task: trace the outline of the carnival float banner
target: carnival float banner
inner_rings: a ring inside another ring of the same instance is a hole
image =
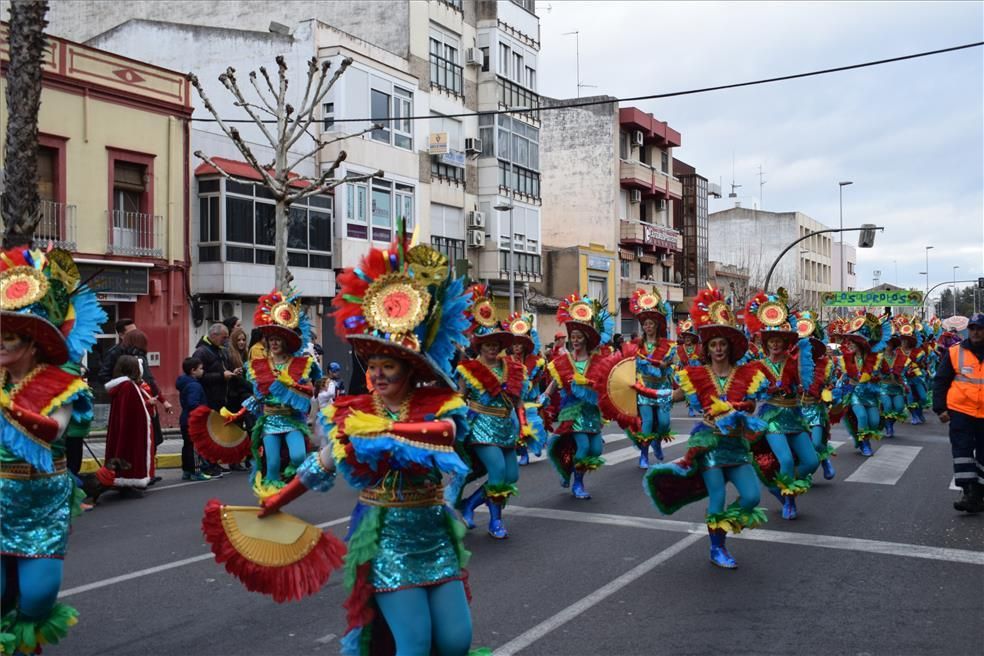
[[[825,307],[853,307],[876,306],[909,307],[921,307],[923,303],[923,292],[911,290],[880,290],[878,291],[840,291],[826,292],[821,295],[822,303]]]

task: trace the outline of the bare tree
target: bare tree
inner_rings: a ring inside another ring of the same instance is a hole
[[[46,43],[43,32],[47,22],[45,18],[48,8],[48,0],[13,0],[10,7],[9,40],[9,59],[6,95],[8,116],[4,157],[4,190],[0,207],[4,224],[3,249],[32,244],[34,232],[40,219],[40,204],[37,182],[38,118],[42,85],[42,61]]]
[[[287,289],[292,279],[287,264],[287,239],[289,208],[291,204],[311,196],[329,191],[343,183],[366,180],[383,175],[382,171],[339,179],[334,177],[337,168],[347,157],[343,149],[331,164],[316,177],[301,176],[293,170],[308,159],[316,160],[322,149],[331,144],[381,128],[376,124],[361,132],[323,141],[309,130],[315,119],[315,112],[333,86],[352,62],[352,58],[345,58],[338,69],[329,77],[331,63],[327,60],[319,64],[315,56],[308,61],[306,85],[300,107],[296,109],[287,101],[288,69],[283,56],[277,56],[278,77],[276,86],[265,67],[258,68],[266,87],[262,89],[255,70],[248,75],[260,104],[247,101],[239,85],[234,68],[229,67],[218,79],[235,100],[235,106],[242,108],[257,127],[274,152],[274,162],[261,164],[236,127],[228,124],[215,109],[196,76],[189,73],[188,78],[221,129],[225,133],[256,172],[276,202],[275,225],[275,275],[277,287]],[[316,142],[310,151],[291,160],[291,150],[304,135]],[[254,182],[229,173],[201,151],[195,151],[195,155],[211,165],[226,179]]]

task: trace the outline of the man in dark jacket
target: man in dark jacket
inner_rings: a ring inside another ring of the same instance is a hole
[[[963,489],[962,497],[954,503],[954,508],[966,512],[975,513],[984,511],[984,314],[978,313],[973,316],[968,325],[969,338],[951,346],[941,359],[934,381],[933,400],[933,409],[942,423],[949,423],[949,435],[953,460],[955,484]]]
[[[229,331],[223,323],[215,323],[209,329],[208,334],[199,341],[193,356],[201,361],[204,368],[204,373],[200,381],[205,391],[209,407],[213,410],[220,411],[226,401],[227,389],[227,381],[239,373],[229,369],[224,352],[224,346],[229,336]]]

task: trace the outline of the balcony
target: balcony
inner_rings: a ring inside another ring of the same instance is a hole
[[[541,256],[537,254],[515,252],[514,254],[515,268],[515,280],[525,282],[538,282],[542,280],[541,261]],[[500,251],[499,256],[499,279],[504,280],[509,280],[509,265],[510,251]]]
[[[431,244],[435,250],[439,251],[447,257],[449,262],[449,266],[453,268],[455,264],[458,260],[466,260],[467,258],[464,240],[451,238],[440,236],[431,236]]]
[[[523,108],[540,109],[540,99],[539,95],[501,76],[497,76],[498,86],[498,103],[501,108]],[[525,112],[516,115],[535,123],[539,124],[538,111]]]
[[[539,204],[541,200],[540,184],[541,180],[541,174],[535,171],[500,160],[498,161],[499,173],[498,185],[500,193],[505,194],[511,193],[528,202]]]
[[[117,210],[107,211],[107,223],[109,227],[109,234],[107,252],[111,254],[144,257],[164,257],[164,216]]]
[[[620,160],[620,166],[619,171],[620,183],[623,188],[643,190],[644,195],[662,198],[669,200],[682,200],[682,185],[680,181],[647,164],[638,161]]]
[[[40,220],[35,229],[33,239],[39,247],[45,246],[49,243],[53,244],[55,247],[73,251],[77,248],[76,235],[77,226],[76,215],[76,206],[47,200],[41,200],[39,208]]]
[[[621,278],[619,286],[619,298],[625,299],[630,297],[635,290],[640,289],[651,289],[655,287],[667,302],[677,303],[683,300],[683,290],[681,285],[676,283],[659,281],[648,279],[633,279]]]
[[[682,234],[672,228],[636,221],[620,220],[620,243],[624,244],[641,246],[647,250],[653,251],[657,250],[670,251],[682,251]]]
[[[463,98],[463,67],[449,60],[432,53],[430,56],[430,81],[432,89],[438,89],[446,92],[452,95]]]
[[[667,122],[660,121],[651,115],[637,108],[629,107],[619,109],[619,121],[621,126],[626,129],[643,131],[645,142],[653,142],[662,147],[679,147],[681,143],[681,136],[679,132],[669,127]]]

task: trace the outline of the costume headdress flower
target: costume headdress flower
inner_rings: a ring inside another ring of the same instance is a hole
[[[638,289],[633,292],[629,300],[629,310],[641,324],[645,321],[651,319],[655,321],[660,335],[666,337],[667,319],[673,313],[669,303],[665,301],[657,290],[654,288],[650,290]]]
[[[526,354],[538,354],[540,350],[540,344],[537,331],[533,326],[534,316],[529,313],[523,313],[518,311],[511,314],[507,319],[505,323],[506,330],[512,334],[514,342],[523,344]]]
[[[892,335],[891,324],[887,317],[879,318],[860,309],[854,316],[843,321],[837,326],[837,332],[833,335],[842,341],[849,340],[874,352],[881,352],[886,346]]]
[[[477,283],[467,288],[471,295],[471,303],[467,311],[467,315],[470,322],[469,333],[473,347],[477,349],[483,342],[498,341],[502,349],[507,349],[513,342],[512,333],[505,331],[500,323],[496,318],[496,309],[493,295],[486,285]]]
[[[614,321],[607,309],[598,301],[587,296],[582,296],[578,294],[571,294],[560,302],[556,315],[558,323],[564,324],[569,338],[572,330],[580,330],[586,337],[588,351],[592,350],[600,344],[608,344],[612,340],[614,325]]]
[[[451,361],[458,345],[466,346],[469,321],[465,313],[471,296],[464,291],[462,279],[450,279],[447,258],[429,246],[419,245],[410,248],[405,235],[385,249],[373,248],[363,257],[359,266],[345,270],[337,279],[339,290],[333,302],[337,334],[346,338],[361,358],[377,355],[386,355],[408,361],[413,367],[420,381],[437,380],[453,387]]]
[[[729,306],[725,303],[724,298],[720,289],[710,287],[697,293],[691,305],[690,316],[696,330],[703,344],[707,344],[711,340],[717,337],[721,337],[727,340],[731,347],[731,359],[737,361],[744,355],[748,347],[748,341],[738,324],[734,314]]]
[[[33,340],[39,352],[49,364],[59,365],[68,362],[79,362],[96,342],[100,326],[107,318],[94,293],[81,283],[81,277],[71,254],[64,250],[56,249],[46,252],[24,248],[13,248],[0,253],[0,321],[4,331],[27,336]]]
[[[688,318],[677,321],[676,328],[676,333],[678,340],[687,334],[692,335],[699,338],[692,320]]]
[[[759,335],[763,340],[769,336],[778,335],[792,341],[797,338],[797,329],[791,324],[788,298],[784,289],[780,288],[777,293],[771,294],[761,291],[752,296],[746,305],[744,316],[745,325],[752,337]]]
[[[277,336],[284,339],[287,351],[296,354],[311,339],[311,324],[306,314],[303,310],[298,294],[292,290],[283,291],[275,289],[269,294],[262,296],[258,299],[258,307],[254,314],[254,324],[266,337]]]
[[[916,346],[921,346],[923,339],[923,331],[922,326],[913,315],[900,314],[893,317],[892,324],[894,336],[902,340],[908,340],[912,344]]]

